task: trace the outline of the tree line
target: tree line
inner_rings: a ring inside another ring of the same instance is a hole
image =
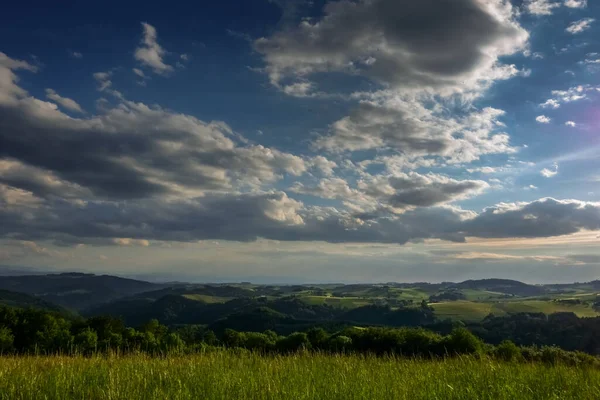
[[[478,356],[487,356],[508,361],[538,361],[553,363],[600,365],[599,358],[577,351],[566,351],[554,346],[519,346],[506,339],[497,345],[486,344],[466,328],[458,326],[445,335],[421,328],[349,327],[331,333],[316,326],[304,332],[295,332],[288,335],[280,335],[270,330],[262,332],[242,332],[227,328],[218,335],[202,325],[188,325],[170,328],[152,319],[138,328],[126,327],[121,320],[108,316],[99,316],[86,319],[66,317],[56,313],[31,308],[23,309],[0,306],[0,354],[71,354],[88,355],[102,353],[146,353],[154,355],[208,351],[219,348],[239,349],[267,354],[286,354],[301,351],[314,351],[334,353],[352,353],[429,358],[441,358],[467,354]]]

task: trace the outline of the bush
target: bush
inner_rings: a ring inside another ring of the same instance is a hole
[[[327,346],[331,351],[338,352],[344,352],[348,351],[352,349],[352,339],[346,336],[341,335],[339,336],[330,337],[327,343],[329,345]]]
[[[284,353],[295,352],[297,351],[310,349],[311,345],[306,333],[295,332],[286,337],[279,339],[276,344],[276,349]]]
[[[445,339],[443,343],[446,351],[449,355],[456,354],[478,354],[482,352],[484,345],[482,341],[468,330],[464,328],[456,328]]]
[[[97,350],[98,342],[98,337],[96,332],[90,328],[86,328],[75,336],[74,341],[77,351],[83,354],[91,354]]]
[[[493,354],[496,358],[506,361],[513,361],[518,360],[522,358],[521,351],[518,346],[516,346],[511,340],[506,340],[502,342],[494,349]]]

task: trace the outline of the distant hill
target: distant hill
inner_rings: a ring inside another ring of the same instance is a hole
[[[463,282],[450,285],[451,288],[462,289],[484,290],[488,291],[504,293],[522,297],[533,296],[539,296],[547,293],[547,289],[542,286],[527,284],[519,281],[504,279],[483,279],[479,280],[468,280]]]
[[[66,313],[67,309],[37,297],[22,293],[5,290],[0,289],[0,305],[8,306],[12,307],[29,308],[29,307],[62,313]]]
[[[59,274],[14,276],[0,276],[0,289],[36,296],[45,301],[73,310],[79,310],[143,292],[162,289],[165,285],[107,275],[99,275],[79,273],[63,273]]]

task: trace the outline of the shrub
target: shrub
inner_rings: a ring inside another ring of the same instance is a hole
[[[327,342],[327,346],[331,351],[338,352],[345,352],[352,349],[352,339],[346,336],[341,335],[339,336],[335,336],[330,338]]]
[[[509,340],[505,340],[496,347],[493,352],[494,356],[501,360],[508,361],[513,361],[517,360],[521,358],[521,351],[518,346],[516,346],[513,342]]]
[[[482,341],[468,330],[464,328],[456,328],[445,339],[443,343],[447,353],[451,354],[478,354],[482,352],[484,346]]]

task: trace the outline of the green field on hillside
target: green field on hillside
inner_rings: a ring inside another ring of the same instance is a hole
[[[216,303],[224,303],[233,299],[232,297],[221,297],[208,295],[198,294],[184,294],[183,297],[192,300],[200,301],[211,304]]]
[[[500,316],[512,313],[526,312],[531,313],[543,313],[548,314],[560,312],[572,312],[581,317],[595,317],[600,315],[600,314],[588,305],[583,304],[571,305],[553,301],[537,300],[518,300],[514,301],[492,302],[480,302],[462,301],[444,302],[429,304],[433,307],[435,315],[442,318],[460,319],[466,321],[477,321],[482,319],[491,313],[497,316]]]
[[[0,357],[0,399],[172,399],[273,399],[321,399],[325,400],[380,399],[595,399],[600,398],[600,370],[586,367],[548,366],[542,364],[506,363],[466,357],[441,361],[429,361],[365,356],[302,354],[283,356],[262,356],[245,352],[217,351],[197,355],[154,358],[142,356],[93,358],[52,356],[48,357]]]

